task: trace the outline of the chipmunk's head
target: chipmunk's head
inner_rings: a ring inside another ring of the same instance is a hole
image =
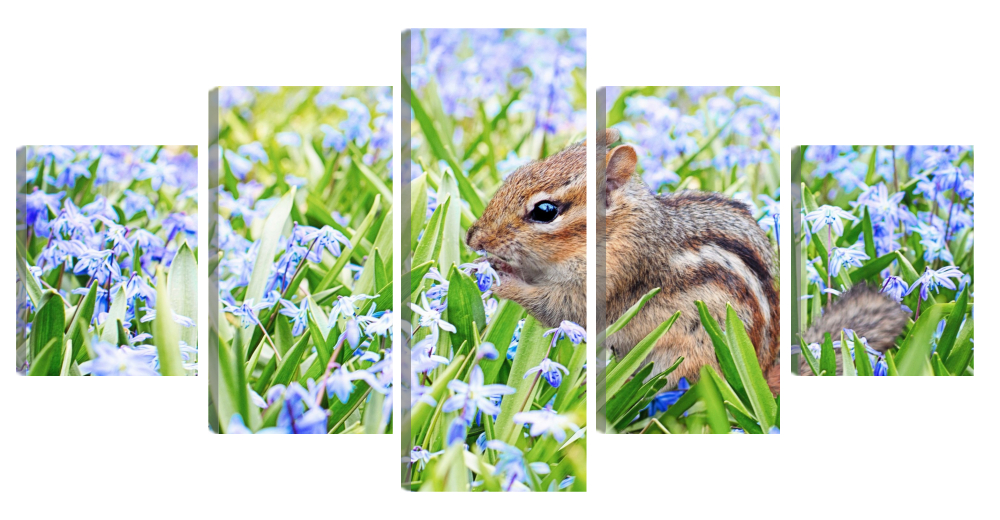
[[[528,164],[511,173],[485,209],[482,216],[468,229],[467,244],[471,249],[486,252],[488,260],[500,276],[500,284],[494,287],[495,295],[515,301],[531,310],[533,298],[541,291],[551,290],[554,286],[585,285],[586,257],[586,142],[581,142],[545,159]]]

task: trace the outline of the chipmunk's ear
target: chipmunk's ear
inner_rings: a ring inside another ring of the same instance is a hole
[[[611,150],[607,155],[606,172],[606,192],[609,194],[627,183],[635,171],[637,163],[637,155],[633,147],[628,145],[620,145]]]
[[[605,134],[605,146],[610,147],[620,141],[621,137],[619,130],[614,128],[607,128]]]

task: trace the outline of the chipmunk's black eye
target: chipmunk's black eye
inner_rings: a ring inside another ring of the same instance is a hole
[[[543,201],[536,204],[530,215],[531,219],[537,222],[547,223],[553,221],[558,215],[558,207],[550,201]]]

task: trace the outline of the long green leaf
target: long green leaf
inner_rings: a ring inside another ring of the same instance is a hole
[[[504,397],[501,403],[501,411],[495,422],[497,438],[512,445],[516,440],[522,426],[515,423],[513,419],[515,414],[529,409],[534,396],[538,392],[540,385],[535,383],[537,378],[533,376],[524,377],[525,373],[530,369],[540,364],[544,358],[548,349],[548,338],[543,337],[544,327],[530,315],[526,320],[522,331],[517,352],[512,364],[507,384],[516,389],[516,393]]]
[[[749,406],[749,399],[734,362],[730,347],[727,342],[725,336],[718,323],[711,315],[706,305],[701,301],[696,301],[701,323],[712,341],[722,374],[732,387],[741,402]]]
[[[51,296],[35,314],[30,335],[32,357],[31,362],[31,369],[40,371],[37,375],[53,375],[58,374],[63,356],[65,320],[65,309],[62,298],[58,296]],[[49,346],[54,341],[53,351],[47,359],[40,360],[43,349]],[[43,363],[48,363],[48,366],[38,366]]]
[[[161,376],[182,376],[186,375],[179,346],[179,326],[174,320],[174,313],[171,307],[167,276],[162,266],[157,266],[157,292],[156,315],[154,322],[154,331],[153,338],[158,350],[160,370]]]
[[[196,347],[198,340],[198,284],[197,261],[189,245],[185,241],[178,250],[170,266],[168,274],[168,286],[171,306],[177,314],[189,318],[195,322],[195,327],[182,327],[180,331],[180,339],[192,347]]]
[[[278,201],[265,220],[263,229],[260,239],[260,243],[243,302],[252,301],[256,304],[260,302],[264,294],[265,287],[273,265],[278,243],[288,221],[297,189],[293,187]],[[251,335],[246,334],[248,340]]]
[[[726,322],[727,336],[727,342],[730,346],[736,366],[747,393],[756,417],[760,423],[763,431],[768,431],[773,424],[777,413],[777,407],[757,360],[756,353],[743,325],[732,306],[727,304],[727,318]]]
[[[633,305],[614,322],[611,326],[607,328],[606,337],[610,337],[611,335],[625,327],[641,310],[648,301],[661,291],[661,288],[657,287],[648,292],[637,302]]]
[[[606,399],[610,400],[625,383],[628,377],[633,373],[643,364],[657,342],[670,328],[681,314],[678,310],[671,318],[661,324],[652,331],[631,350],[608,374],[606,380]]]
[[[947,360],[954,345],[965,317],[968,302],[969,286],[966,286],[956,299],[955,306],[947,319],[945,327],[937,346],[936,353],[940,355],[941,359]]]

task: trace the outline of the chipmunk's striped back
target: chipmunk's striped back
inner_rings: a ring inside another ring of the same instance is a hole
[[[612,323],[647,292],[656,287],[662,289],[625,328],[608,338],[608,346],[619,356],[623,356],[657,326],[679,310],[682,316],[658,342],[648,360],[655,364],[654,373],[667,369],[680,355],[686,359],[670,377],[668,384],[673,384],[681,377],[696,380],[702,366],[707,364],[719,369],[714,347],[701,322],[695,301],[703,301],[714,318],[724,327],[727,303],[731,304],[744,324],[773,390],[777,392],[779,371],[775,365],[778,355],[780,304],[774,280],[776,270],[773,247],[745,204],[714,193],[686,192],[656,197],[640,179],[630,178],[634,163],[616,164],[615,154],[621,146],[610,152],[608,161],[606,282],[608,323]]]

